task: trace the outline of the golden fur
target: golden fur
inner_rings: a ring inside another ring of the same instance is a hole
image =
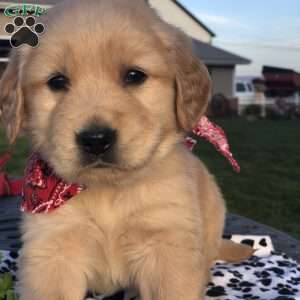
[[[210,80],[207,70],[192,54],[188,40],[182,32],[163,22],[142,0],[86,0],[68,2],[53,9],[43,21],[48,27],[37,48],[23,47],[12,54],[11,61],[1,81],[0,107],[9,139],[13,142],[22,128],[27,132],[32,142],[33,149],[42,155],[63,179],[87,185],[87,189],[67,204],[50,214],[25,215],[23,222],[23,246],[19,272],[21,300],[82,300],[87,289],[110,294],[121,288],[137,288],[143,300],[204,299],[205,284],[209,278],[209,270],[216,256],[229,254],[232,249],[230,242],[224,242],[220,250],[225,211],[224,202],[215,181],[203,164],[182,145],[184,133],[192,129],[205,110],[210,93]],[[108,125],[117,130],[116,164],[103,169],[81,165],[78,147],[74,141],[74,135],[91,122]],[[133,66],[143,69],[149,77],[142,86],[125,87],[120,80],[122,72]],[[71,87],[67,92],[52,92],[47,85],[47,80],[56,72],[62,72],[70,77]],[[239,254],[241,259],[250,253],[247,248]]]

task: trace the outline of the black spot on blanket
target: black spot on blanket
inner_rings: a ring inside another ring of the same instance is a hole
[[[242,287],[252,287],[256,285],[247,281],[242,281],[242,283],[241,281],[239,285]]]
[[[18,253],[14,251],[10,251],[9,254],[10,257],[14,259],[18,258],[19,254]]]
[[[249,239],[245,239],[240,242],[243,244],[248,245],[252,247],[254,246],[254,240]]]
[[[300,277],[291,277],[291,281],[293,281],[291,283],[296,285],[299,284],[300,286]]]
[[[287,267],[292,268],[297,266],[296,264],[289,261],[281,260],[283,261],[278,261],[277,263],[279,267]]]
[[[277,275],[284,275],[284,271],[282,269],[275,267],[271,267],[273,268],[268,268],[267,271],[271,271],[275,273]]]
[[[279,289],[278,293],[282,295],[294,295],[294,292],[289,289],[285,288],[281,288],[283,289]]]
[[[272,282],[272,280],[270,279],[262,279],[261,282],[264,286],[269,286]]]
[[[262,247],[267,247],[267,243],[265,238],[264,238],[260,240],[259,245],[264,246]]]
[[[220,272],[222,271],[216,271],[218,272],[214,272],[213,275],[213,276],[220,277],[224,277],[224,273]]]
[[[263,278],[270,277],[270,273],[266,271],[263,271],[262,270],[261,275]]]
[[[220,286],[216,286],[207,291],[207,296],[214,297],[226,296],[227,295],[225,291],[224,287]]]

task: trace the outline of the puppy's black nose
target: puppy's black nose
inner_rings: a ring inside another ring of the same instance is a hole
[[[97,156],[103,155],[107,152],[112,148],[116,141],[116,131],[110,128],[98,127],[94,127],[83,131],[76,135],[76,142],[82,149],[85,153],[90,154]]]

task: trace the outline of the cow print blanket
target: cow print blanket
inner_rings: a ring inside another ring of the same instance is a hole
[[[251,245],[256,250],[253,256],[249,259],[241,263],[231,264],[218,261],[212,269],[212,280],[207,287],[206,300],[238,300],[242,299],[253,300],[300,300],[300,265],[295,261],[284,254],[274,251],[271,239],[267,236],[244,236],[235,235],[228,237],[237,242]],[[15,281],[17,266],[16,261],[19,253],[13,252],[0,251],[0,274],[10,273]],[[88,294],[85,300],[139,300],[138,296],[130,293],[121,291],[120,293],[108,297]]]

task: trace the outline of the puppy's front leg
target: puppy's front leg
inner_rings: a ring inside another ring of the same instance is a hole
[[[19,284],[18,288],[20,295],[20,300],[80,300],[84,299],[85,293],[87,288],[86,283],[86,279],[81,271],[79,266],[75,263],[54,253],[53,252],[53,257],[49,256],[49,251],[43,252],[42,248],[35,252],[32,248],[26,254],[26,248],[20,259]]]
[[[163,244],[157,245],[149,251],[147,253],[147,257],[144,258],[138,277],[138,285],[142,300],[183,300],[181,299],[197,300],[204,299],[205,293],[205,286],[207,282],[207,274],[209,266],[205,265],[204,258],[201,254],[201,250],[197,247],[194,248],[192,245],[182,244],[170,242],[170,243],[163,242]]]
[[[90,227],[75,223],[68,226],[57,227],[57,231],[53,229],[53,224],[63,224],[62,220],[57,216],[53,215],[50,220],[49,216],[34,216],[34,222],[31,222],[32,217],[27,220],[26,226],[28,230],[24,237],[24,245],[21,251],[18,276],[19,284],[18,288],[20,295],[20,300],[83,300],[88,286],[88,280],[94,280],[93,274],[93,265],[95,254],[95,250],[94,239],[88,235],[93,232]],[[44,230],[42,235],[36,228],[41,228]],[[46,228],[51,228],[53,232],[46,231]]]

